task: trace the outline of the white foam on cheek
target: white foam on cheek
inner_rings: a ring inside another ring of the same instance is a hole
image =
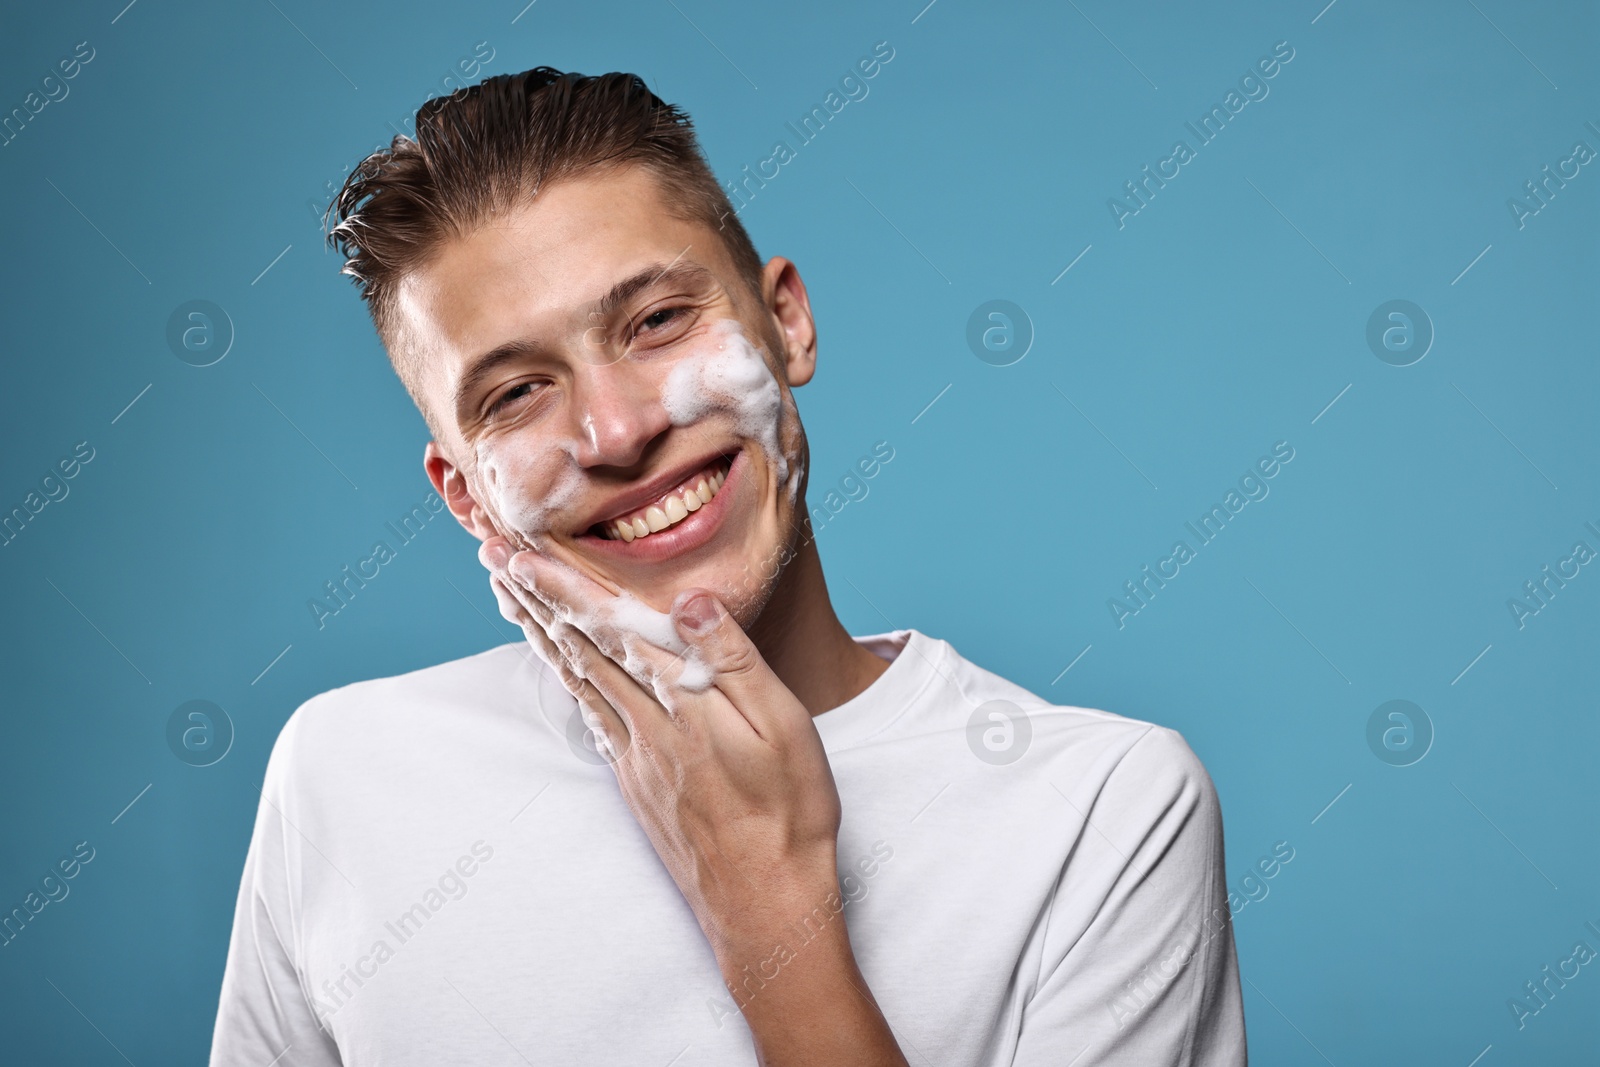
[[[786,483],[791,501],[797,492],[801,473],[797,462],[791,476],[790,462],[780,445],[779,430],[783,407],[782,390],[759,351],[745,338],[736,320],[726,319],[712,324],[710,348],[686,355],[672,368],[663,387],[662,404],[675,427],[695,423],[713,414],[731,415],[734,429],[740,436],[756,441],[772,459],[780,483]]]
[[[570,505],[583,489],[583,476],[575,457],[563,446],[536,443],[508,436],[477,442],[476,453],[481,484],[496,515],[513,531],[528,540],[549,531],[551,515]]]

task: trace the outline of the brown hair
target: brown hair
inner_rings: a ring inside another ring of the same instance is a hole
[[[704,157],[687,113],[657,97],[636,74],[618,73],[590,76],[539,67],[518,74],[498,75],[426,103],[415,114],[416,137],[395,136],[389,148],[372,153],[355,168],[327,210],[336,223],[328,229],[327,241],[347,258],[341,272],[353,277],[392,359],[396,358],[395,283],[423,263],[442,240],[469,232],[488,217],[535,196],[545,184],[586,171],[635,164],[646,166],[660,182],[667,204],[680,218],[708,225],[719,233],[742,280],[760,297],[762,261]]]

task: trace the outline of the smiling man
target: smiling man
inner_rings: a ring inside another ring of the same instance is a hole
[[[545,69],[494,78],[423,107],[411,138],[365,160],[338,197],[334,232],[397,371],[431,428],[425,471],[452,513],[475,538],[501,610],[528,638],[463,660],[337,689],[306,702],[287,723],[271,756],[240,892],[212,1051],[212,1064],[1012,1064],[1244,1064],[1244,1033],[1216,794],[1202,766],[1176,732],[1104,712],[1051,705],[914,630],[852,638],[833,611],[805,505],[808,447],[792,392],[814,375],[819,343],[806,289],[792,261],[761,261],[700,153],[687,117],[625,73],[592,78]]]

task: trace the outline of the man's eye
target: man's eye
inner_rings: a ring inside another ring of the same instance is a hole
[[[516,385],[505,391],[492,403],[490,410],[491,414],[500,412],[506,405],[530,394],[533,388],[534,383],[524,382]]]
[[[636,332],[640,334],[650,332],[661,328],[672,322],[675,318],[680,317],[685,309],[677,307],[667,307],[653,312],[640,321],[639,328]]]

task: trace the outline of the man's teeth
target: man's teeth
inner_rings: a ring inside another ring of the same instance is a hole
[[[692,487],[687,487],[666,497],[664,501],[646,508],[629,516],[606,523],[603,529],[611,539],[618,539],[628,542],[648,536],[677,524],[704,505],[709,503],[723,485],[727,471],[720,470],[714,474],[699,478]]]

